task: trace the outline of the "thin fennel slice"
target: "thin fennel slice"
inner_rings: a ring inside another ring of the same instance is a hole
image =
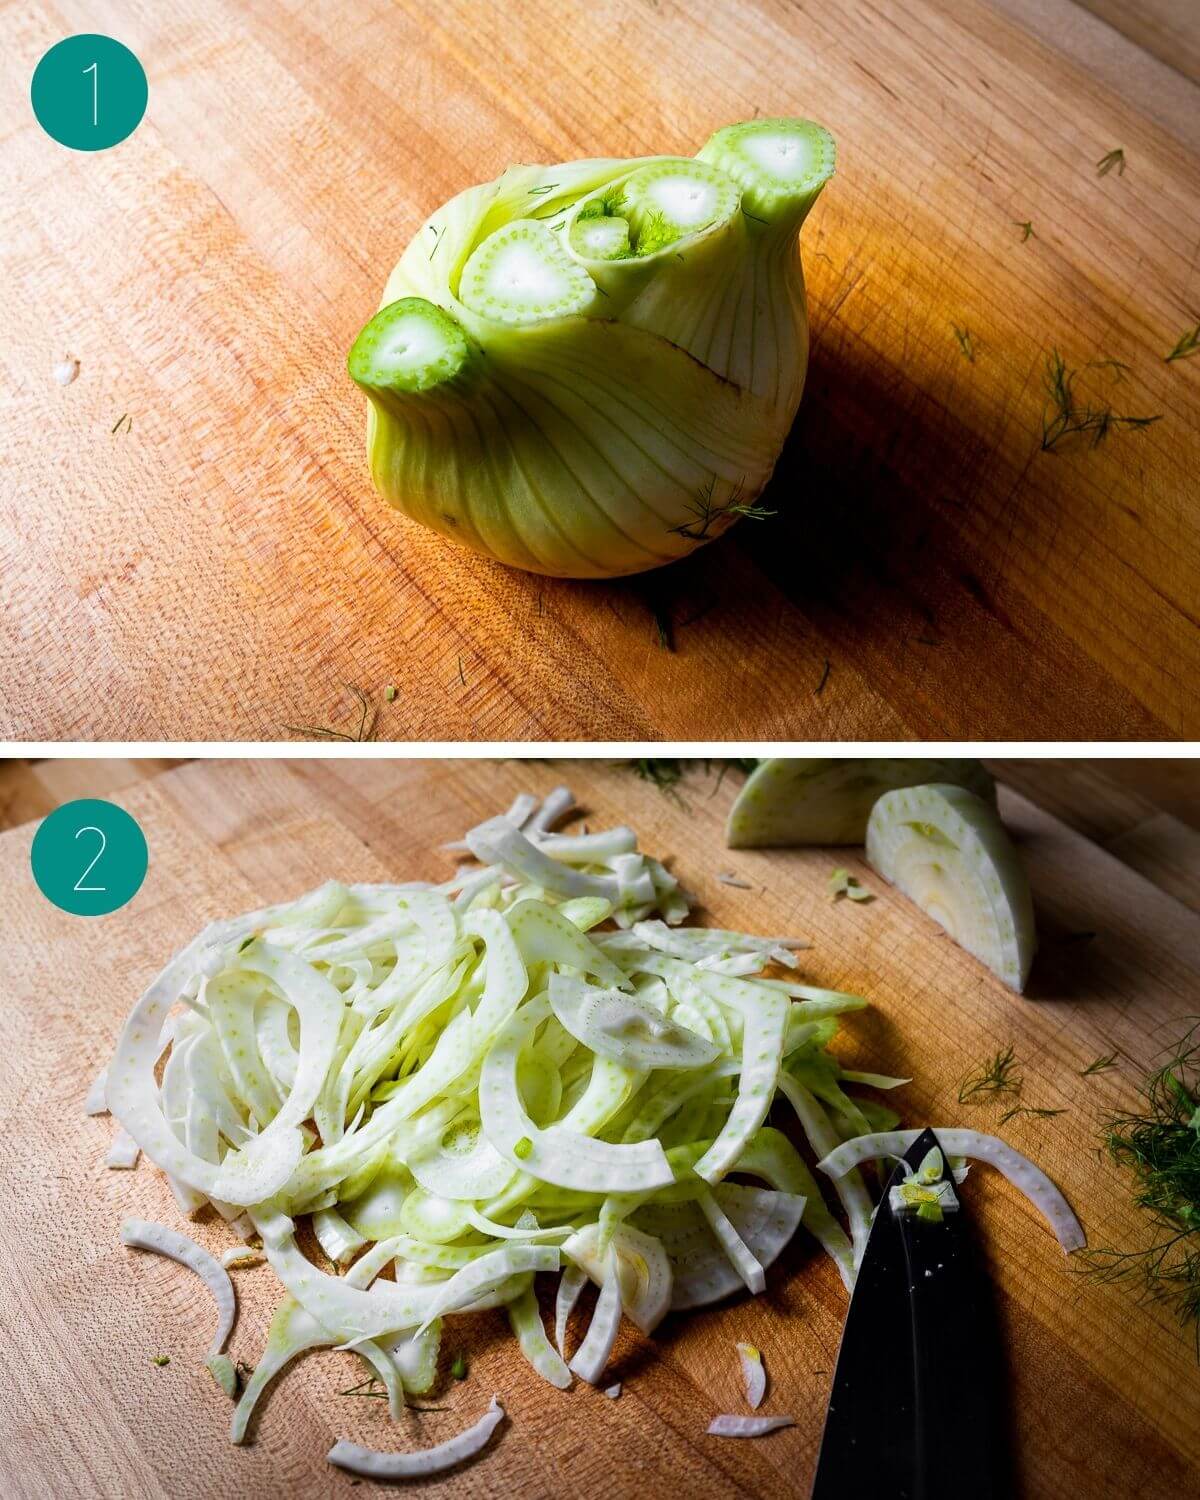
[[[866,853],[870,864],[1015,991],[1023,991],[1037,944],[1032,901],[1025,871],[995,809],[968,790],[950,785],[930,785],[889,792],[874,805],[868,825]]]
[[[1061,1192],[1043,1171],[1022,1154],[997,1137],[970,1130],[951,1127],[932,1127],[944,1150],[952,1156],[980,1159],[995,1167],[1043,1214],[1063,1249],[1069,1253],[1086,1245],[1086,1237],[1080,1223]],[[843,1143],[818,1162],[817,1167],[835,1180],[864,1162],[887,1156],[901,1158],[922,1132],[918,1130],[900,1130],[859,1136]]]
[[[710,1192],[702,1192],[697,1201],[713,1233],[751,1294],[758,1294],[765,1290],[765,1275],[763,1267],[743,1240],[730,1220]]]
[[[140,1153],[140,1148],[137,1142],[124,1128],[118,1130],[105,1157],[105,1165],[111,1169],[131,1169],[136,1167]]]
[[[549,994],[554,1013],[565,1028],[588,1048],[623,1064],[641,1068],[689,1069],[705,1067],[719,1058],[720,1048],[694,1032],[671,1021],[636,995],[587,985],[565,975],[555,974],[550,979]]]
[[[443,1472],[464,1462],[483,1449],[505,1416],[498,1396],[493,1396],[487,1411],[474,1425],[441,1444],[409,1453],[381,1452],[341,1439],[328,1451],[328,1461],[338,1467],[362,1477],[387,1481],[422,1477]]]
[[[567,1326],[570,1315],[588,1279],[587,1273],[579,1266],[572,1262],[564,1267],[556,1294],[555,1313],[555,1345],[560,1355],[565,1359],[565,1345]]]
[[[749,1417],[737,1414],[720,1414],[713,1419],[707,1429],[709,1435],[736,1438],[751,1438],[763,1436],[779,1429],[795,1426],[794,1419],[788,1416],[761,1416]]]
[[[658,1141],[619,1145],[600,1141],[558,1124],[541,1130],[524,1111],[518,1087],[517,1068],[520,1051],[537,1025],[551,1013],[547,996],[528,1003],[502,1028],[485,1058],[479,1086],[483,1131],[497,1152],[513,1165],[558,1186],[589,1192],[661,1187],[675,1179]]]
[[[85,1115],[92,1116],[109,1112],[106,1095],[108,1066],[101,1068],[90,1087],[85,1099],[84,1110]]]
[[[221,1354],[232,1330],[237,1310],[236,1293],[228,1273],[218,1260],[191,1239],[161,1224],[128,1217],[121,1225],[121,1240],[125,1245],[161,1254],[193,1270],[210,1290],[217,1307],[219,1319],[207,1352],[209,1360]]]
[[[864,843],[869,815],[878,798],[890,790],[935,782],[962,785],[995,804],[995,787],[990,775],[978,760],[814,758],[763,759],[751,772],[732,807],[726,825],[726,844],[733,848],[851,845]]]
[[[572,1383],[570,1372],[562,1357],[549,1342],[542,1323],[536,1296],[531,1285],[508,1304],[507,1311],[514,1332],[517,1336],[522,1353],[533,1368],[551,1384],[561,1389],[568,1389]]]
[[[569,1365],[570,1370],[592,1385],[599,1384],[615,1343],[621,1317],[622,1303],[618,1273],[614,1264],[606,1271],[587,1334]]]
[[[672,1274],[670,1263],[662,1244],[652,1236],[625,1224],[616,1228],[605,1246],[597,1223],[583,1227],[563,1244],[562,1252],[600,1287],[611,1272],[617,1278],[623,1312],[645,1333],[653,1331],[671,1306]]]
[[[754,1345],[744,1342],[737,1342],[736,1348],[746,1393],[747,1404],[755,1410],[760,1406],[766,1391],[766,1373],[761,1351]]]
[[[312,1217],[313,1228],[322,1249],[331,1260],[338,1264],[345,1264],[367,1243],[366,1238],[356,1230],[333,1208],[316,1212]]]

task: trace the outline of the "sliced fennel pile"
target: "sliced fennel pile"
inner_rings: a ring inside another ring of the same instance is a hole
[[[1014,990],[1023,991],[1037,945],[1029,882],[1017,853],[994,807],[963,787],[943,784],[913,787],[887,793],[876,802],[869,819],[866,840],[866,858],[885,879],[896,885],[964,947]]]
[[[731,809],[726,826],[726,843],[732,848],[819,846],[864,844],[869,815],[878,798],[890,790],[930,783],[961,785],[995,805],[995,783],[980,761],[971,759],[929,759],[912,757],[896,759],[835,758],[779,758],[762,760],[749,775]]]
[[[803,1221],[831,1254],[848,1285],[871,1206],[856,1171],[837,1182],[854,1240],[827,1209],[797,1149],[765,1117],[784,1079],[817,1156],[864,1128],[891,1128],[894,1114],[842,1092],[842,1070],[828,1051],[841,1013],[863,1007],[861,998],[760,975],[770,964],[795,964],[790,940],[681,926],[688,901],[663,865],[640,852],[630,829],[560,835],[552,826],[573,807],[562,788],[541,803],[527,796],[465,836],[478,861],[442,884],[325,885],[291,902],[211,925],[169,963],[135,1007],[107,1070],[103,1097],[118,1123],[164,1172],[186,1213],[211,1203],[242,1239],[256,1234],[285,1294],[231,1423],[234,1441],[244,1441],[253,1409],[271,1378],[306,1348],[351,1346],[398,1404],[433,1384],[443,1319],[492,1306],[506,1309],[521,1352],[546,1380],[565,1388],[574,1374],[600,1386],[623,1317],[649,1333],[670,1308],[692,1308],[765,1283],[765,1273]],[[546,1336],[531,1287],[537,1271],[562,1271],[555,1347]],[[588,1279],[600,1290],[588,1332],[572,1354],[565,1345],[569,1312]],[[157,1241],[213,1279],[229,1277],[214,1259],[165,1229]],[[332,1275],[301,1251],[296,1231],[306,1219],[330,1262],[349,1269]]]
[[[793,940],[682,926],[688,901],[663,865],[641,853],[630,829],[561,835],[552,828],[573,806],[561,788],[542,802],[526,796],[463,840],[479,861],[440,884],[324,885],[295,900],[209,926],[168,964],[135,1006],[107,1069],[102,1094],[117,1123],[164,1173],[184,1213],[212,1206],[244,1244],[225,1257],[235,1264],[254,1240],[282,1286],[267,1338],[231,1417],[231,1440],[242,1443],[265,1387],[300,1353],[318,1347],[352,1349],[380,1385],[392,1415],[435,1383],[444,1320],[491,1308],[504,1309],[521,1353],[540,1376],[562,1390],[577,1376],[601,1389],[623,1318],[649,1334],[666,1314],[765,1286],[766,1272],[803,1224],[852,1286],[874,1207],[858,1163],[895,1147],[897,1115],[846,1086],[894,1087],[905,1080],[843,1070],[829,1050],[843,1013],[864,1007],[862,998],[764,974],[771,965],[794,967]],[[385,1456],[339,1442],[330,1460],[364,1475],[401,1478],[439,1471],[480,1451],[502,1418],[497,1403],[473,1426],[439,1446]],[[238,1384],[224,1345],[233,1317],[229,1276],[217,1259],[168,1227],[129,1223],[126,1242],[161,1250],[197,1270],[213,1291],[221,1316],[208,1367],[230,1395]],[[778,1099],[825,1167],[847,1224],[832,1213],[792,1140],[766,1118]],[[560,1272],[553,1343],[544,1328],[533,1287],[537,1272]],[[588,1328],[575,1349],[568,1347],[569,1319],[588,1280],[599,1289]],[[781,1419],[720,1419],[713,1432],[742,1436],[767,1431]],[[1031,1163],[991,1154],[1003,1171],[1041,1192]],[[748,1399],[756,1405],[766,1382],[745,1345]],[[308,1224],[334,1272],[305,1253],[300,1227]]]
[[[759,119],[718,129],[694,158],[589,159],[545,166],[513,165],[495,181],[468,188],[437,209],[419,229],[387,281],[380,309],[361,330],[348,356],[348,373],[368,397],[368,457],[374,483],[389,504],[453,541],[520,568],[557,576],[608,577],[642,571],[674,560],[715,537],[751,506],[769,478],[800,402],[808,359],[808,326],[797,233],[834,167],[834,141],[821,126],[799,119]]]

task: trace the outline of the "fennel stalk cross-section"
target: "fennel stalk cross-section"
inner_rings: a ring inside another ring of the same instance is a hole
[[[834,166],[834,142],[821,126],[802,120],[761,119],[722,128],[694,158],[594,159],[544,166],[514,165],[495,181],[465,190],[429,216],[386,283],[381,309],[363,328],[349,353],[348,372],[369,398],[367,448],[373,481],[390,504],[444,536],[515,567],[555,576],[604,578],[643,571],[682,557],[748,513],[770,477],[800,402],[807,365],[809,331],[797,232]]]

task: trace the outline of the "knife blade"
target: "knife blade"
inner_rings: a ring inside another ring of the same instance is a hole
[[[843,1332],[812,1492],[812,1500],[842,1500],[868,1492],[892,1500],[946,1500],[970,1493],[974,1500],[999,1500],[1013,1494],[1011,1451],[1007,1434],[1004,1365],[990,1284],[982,1268],[967,1214],[960,1206],[932,1223],[890,1205],[891,1190],[916,1174],[931,1149],[940,1149],[935,1133],[926,1129],[893,1171],[871,1228]],[[953,1181],[947,1166],[942,1181]]]

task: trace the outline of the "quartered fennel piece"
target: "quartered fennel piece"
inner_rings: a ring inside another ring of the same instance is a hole
[[[944,928],[951,937],[1016,991],[1023,991],[1036,946],[1033,906],[1027,878],[1017,853],[994,808],[961,786],[931,785],[889,792],[876,803],[868,823],[866,849],[868,862]]]

